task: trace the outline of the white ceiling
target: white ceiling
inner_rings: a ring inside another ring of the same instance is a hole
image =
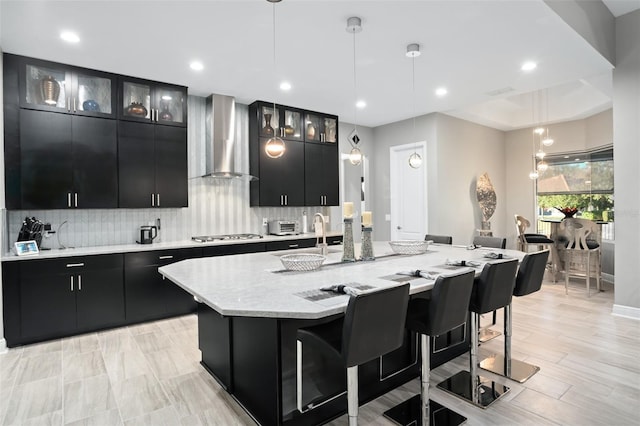
[[[363,31],[356,35],[358,97],[366,100],[368,107],[357,112],[357,124],[376,126],[432,112],[439,111],[506,130],[533,124],[530,92],[542,89],[549,99],[547,112],[536,120],[560,121],[586,116],[611,107],[611,65],[567,25],[541,0],[486,1],[324,0],[286,0],[276,4],[277,72],[273,66],[272,4],[265,0],[135,1],[24,1],[0,0],[2,51],[188,86],[191,94],[202,95],[217,93],[232,95],[244,104],[259,99],[339,115],[342,121],[354,122],[353,36],[345,31],[348,16],[361,16]],[[404,55],[408,43],[420,43],[422,55],[415,59],[415,115],[412,107],[411,60]],[[75,30],[82,40],[73,46],[59,39],[61,30]],[[527,74],[519,69],[524,60],[537,60],[539,68]],[[198,74],[188,67],[193,59],[200,59],[206,68]],[[445,85],[450,93],[442,100],[433,95],[435,87]],[[288,94],[276,88],[284,78],[294,87]],[[493,97],[487,93],[509,87],[510,91]],[[612,9],[614,0],[606,3]]]

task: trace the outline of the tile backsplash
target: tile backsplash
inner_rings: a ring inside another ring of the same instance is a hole
[[[138,230],[141,225],[155,224],[159,217],[161,225],[158,241],[168,242],[184,240],[196,235],[210,235],[234,233],[263,233],[262,218],[300,220],[305,210],[310,224],[314,213],[321,212],[327,216],[330,208],[312,207],[283,208],[249,207],[249,182],[241,180],[217,180],[200,177],[205,171],[205,98],[190,96],[188,105],[189,111],[188,145],[189,171],[189,207],[170,209],[155,208],[143,209],[104,209],[11,211],[7,212],[4,247],[5,251],[16,238],[25,216],[33,216],[46,223],[50,223],[56,233],[47,238],[43,238],[43,248],[103,246],[134,243],[139,234]],[[236,132],[237,150],[236,169],[248,173],[248,109],[246,105],[236,104],[237,128]]]

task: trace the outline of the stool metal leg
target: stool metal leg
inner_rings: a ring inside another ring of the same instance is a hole
[[[486,408],[507,392],[510,388],[478,375],[477,367],[478,329],[478,314],[470,311],[471,333],[470,364],[470,371],[462,371],[438,384],[438,388],[442,389],[481,408]]]
[[[347,368],[347,388],[348,410],[348,422],[349,426],[357,426],[358,408],[359,403],[358,398],[358,366],[355,366]]]
[[[512,321],[512,305],[505,306],[504,319],[504,333],[505,337],[504,350],[504,356],[493,354],[483,360],[480,364],[480,368],[508,378],[515,381],[522,383],[527,380],[541,369],[537,366],[513,359],[512,360],[511,351]]]
[[[501,335],[500,331],[493,330],[489,327],[496,325],[496,312],[498,311],[493,311],[492,316],[492,323],[484,327],[479,327],[479,339],[480,343],[484,343],[488,341]]]
[[[430,335],[419,334],[420,338],[421,364],[421,393],[397,405],[384,413],[384,416],[390,419],[396,423],[405,426],[426,426],[430,425],[447,426],[457,426],[465,422],[467,418],[429,399],[430,381]]]

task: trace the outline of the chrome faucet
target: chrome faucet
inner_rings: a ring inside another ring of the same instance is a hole
[[[315,229],[315,225],[317,221],[318,216],[322,225],[322,243],[319,242],[319,237],[317,237],[316,243],[316,247],[320,248],[321,254],[325,256],[327,255],[328,251],[326,240],[326,224],[324,216],[320,213],[316,213],[314,216],[314,231]]]

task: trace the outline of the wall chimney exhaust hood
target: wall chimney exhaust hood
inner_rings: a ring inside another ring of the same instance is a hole
[[[205,134],[206,174],[202,177],[207,177],[221,179],[232,179],[257,180],[257,178],[248,174],[236,170],[236,162],[235,117],[236,112],[235,107],[235,99],[230,96],[213,94],[206,98],[206,130]]]

